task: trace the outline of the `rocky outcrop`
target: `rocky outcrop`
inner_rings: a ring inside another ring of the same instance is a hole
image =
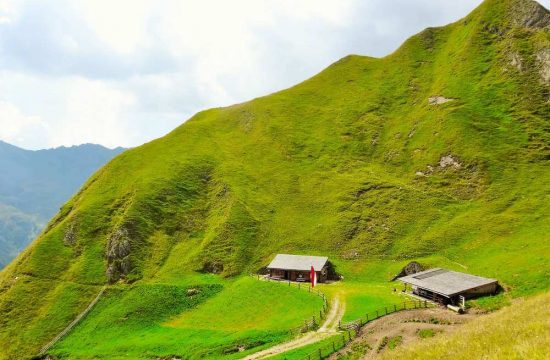
[[[218,274],[222,273],[224,269],[224,264],[219,261],[207,261],[203,264],[202,271],[206,273]]]
[[[415,261],[412,261],[403,268],[392,280],[393,281],[394,281],[399,278],[420,272],[424,270],[424,267],[419,263]]]
[[[438,105],[453,101],[456,99],[450,98],[446,98],[442,96],[433,96],[428,99],[429,106],[430,105]]]
[[[456,169],[460,169],[462,166],[460,162],[451,155],[441,157],[439,164],[440,168],[444,168],[451,167]]]
[[[550,29],[550,12],[536,1],[530,0],[518,0],[512,10],[514,17],[513,19],[514,25],[529,28]]]
[[[108,263],[107,271],[106,274],[109,282],[113,283],[125,277],[131,270],[131,265],[129,256],[131,251],[131,243],[128,231],[126,228],[122,227],[114,231],[110,236],[108,240],[106,252]]]
[[[538,52],[536,56],[539,68],[539,72],[541,77],[541,81],[546,84],[550,84],[550,47],[545,47]]]
[[[70,222],[65,229],[65,230],[63,238],[63,243],[68,246],[73,246],[76,244],[77,238],[77,224],[76,220],[71,220]]]
[[[519,72],[523,71],[523,61],[521,57],[518,53],[513,52],[509,54],[510,64],[512,66],[518,70]]]

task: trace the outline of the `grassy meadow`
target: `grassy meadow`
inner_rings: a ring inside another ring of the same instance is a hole
[[[204,285],[184,285],[146,284],[128,287],[124,286],[111,288],[107,294],[75,329],[49,352],[65,359],[95,359],[99,358],[120,359],[149,359],[153,357],[184,354],[186,359],[215,358],[223,357],[238,358],[247,352],[238,352],[240,348],[257,350],[290,337],[289,329],[302,325],[303,321],[319,314],[323,304],[321,298],[306,291],[276,283],[261,281],[251,277],[240,277],[233,280],[213,282],[207,279]]]

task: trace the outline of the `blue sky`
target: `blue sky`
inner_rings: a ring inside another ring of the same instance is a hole
[[[463,17],[479,4],[481,0],[299,0],[166,1],[120,0],[44,1],[0,0],[0,139],[28,149],[36,149],[93,142],[110,147],[138,145],[164,135],[201,109],[232,104],[288,87],[318,72],[331,63],[348,54],[384,56],[396,49],[405,39],[429,26],[443,25]],[[543,4],[548,7],[550,0],[544,0]]]

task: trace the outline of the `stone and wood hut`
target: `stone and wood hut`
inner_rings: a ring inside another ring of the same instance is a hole
[[[317,282],[321,283],[327,281],[329,273],[329,264],[328,257],[299,255],[277,254],[270,264],[267,267],[269,273],[269,277],[273,279],[303,282],[309,282],[311,267],[313,266],[317,276]]]
[[[434,268],[403,277],[397,279],[405,285],[405,290],[411,285],[413,294],[437,302],[444,304],[459,305],[461,298],[468,299],[486,295],[496,294],[498,287],[498,282],[497,280],[439,268]]]

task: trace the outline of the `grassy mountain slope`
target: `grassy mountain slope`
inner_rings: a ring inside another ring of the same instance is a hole
[[[26,150],[17,147],[0,141],[0,213],[0,268],[6,265],[20,253],[37,235],[57,212],[60,206],[72,196],[91,174],[113,157],[123,151],[123,148],[108,149],[98,145],[88,144],[77,146],[34,151]]]
[[[242,104],[201,112],[165,137],[125,152],[98,171],[53,219],[40,237],[0,275],[0,346],[6,349],[0,359],[16,358],[20,353],[31,354],[66,325],[104,283],[116,283],[120,286],[177,285],[191,276],[197,286],[205,280],[195,272],[219,273],[216,282],[229,288],[225,278],[262,268],[276,251],[329,254],[348,283],[366,287],[365,295],[356,294],[349,285],[345,291],[351,302],[363,303],[369,294],[369,280],[381,285],[410,259],[461,269],[499,279],[509,292],[496,300],[547,291],[549,262],[549,142],[550,94],[549,85],[550,19],[546,10],[530,0],[487,0],[465,19],[441,28],[429,28],[405,42],[396,52],[382,59],[349,55],[312,78],[292,88]]]

